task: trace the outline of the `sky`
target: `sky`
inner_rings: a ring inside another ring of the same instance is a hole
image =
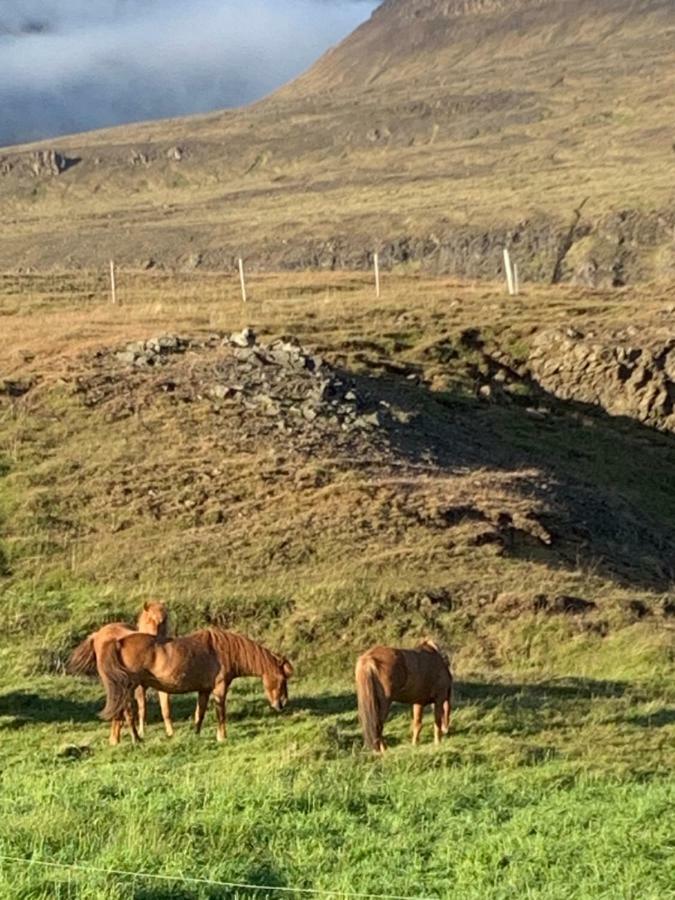
[[[378,4],[373,0],[136,0],[0,0],[0,146],[127,122],[202,112],[246,103],[265,95],[308,67],[319,55],[353,30]]]

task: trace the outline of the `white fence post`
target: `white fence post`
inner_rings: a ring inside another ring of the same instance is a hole
[[[116,306],[117,302],[116,281],[115,264],[113,260],[110,260],[110,286],[112,304]]]
[[[508,248],[504,248],[503,254],[506,279],[508,292],[510,296],[513,296],[515,292],[514,285],[514,278],[510,254]]]
[[[520,292],[520,287],[519,272],[517,263],[513,263],[514,285],[514,292],[517,297]]]
[[[240,279],[242,298],[244,304],[248,303],[247,302],[247,295],[246,284],[243,259],[239,258],[238,262]]]

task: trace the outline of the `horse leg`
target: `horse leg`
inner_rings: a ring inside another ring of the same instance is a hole
[[[226,717],[226,689],[222,690],[217,687],[212,694],[216,710],[218,724],[217,727],[217,742],[225,742],[227,734]]]
[[[132,699],[130,698],[124,712],[124,718],[131,732],[132,742],[134,744],[141,742],[142,739],[137,729],[136,714]]]
[[[146,720],[147,720],[146,693],[145,688],[139,685],[134,692],[138,710],[138,732],[141,737],[144,736]]]
[[[412,742],[415,746],[419,744],[420,734],[422,729],[424,708],[422,704],[413,704],[413,719]]]
[[[170,738],[174,736],[174,730],[171,718],[170,700],[169,695],[163,692],[158,692],[158,697],[165,729],[167,736]]]
[[[110,731],[109,742],[111,746],[115,746],[119,745],[121,737],[122,719],[116,718],[111,721],[111,726]]]
[[[209,692],[199,691],[197,705],[195,712],[195,731],[198,735],[201,731],[209,699]]]
[[[376,750],[382,755],[386,749],[386,744],[383,737],[383,729],[391,707],[391,700],[387,697],[383,697],[380,702],[379,707],[378,740]]]
[[[450,729],[452,702],[451,694],[449,693],[443,704],[443,719],[442,726],[443,734],[447,735]]]
[[[444,711],[445,701],[441,700],[436,700],[434,703],[434,717],[435,721],[434,728],[434,742],[436,745],[440,744],[443,734]]]

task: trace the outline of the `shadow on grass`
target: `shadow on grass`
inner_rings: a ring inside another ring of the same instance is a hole
[[[247,887],[230,886],[226,883],[198,884],[191,885],[168,881],[164,884],[148,884],[140,886],[134,890],[134,900],[198,900],[216,900],[216,898],[234,898],[248,896],[254,896],[260,900],[277,895],[279,890],[288,895],[287,882],[269,865],[262,864],[251,871],[241,880]]]
[[[99,713],[102,707],[102,702],[77,701],[70,698],[43,696],[29,692],[16,691],[0,696],[0,717],[11,717],[9,722],[0,722],[0,730],[17,729],[33,723],[77,722],[99,722]]]

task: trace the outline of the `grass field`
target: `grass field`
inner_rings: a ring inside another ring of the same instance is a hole
[[[505,301],[501,287],[392,276],[378,305],[362,276],[337,273],[253,278],[249,308],[241,308],[235,282],[213,276],[169,277],[121,272],[119,310],[106,303],[104,281],[92,274],[0,278],[0,384],[31,383],[25,396],[0,393],[0,894],[9,898],[185,898],[305,896],[302,891],[449,898],[665,898],[674,896],[675,681],[669,543],[675,506],[673,436],[538,395],[481,404],[475,394],[473,354],[461,355],[457,335],[476,326],[514,348],[524,347],[538,326],[570,323],[600,332],[633,324],[642,335],[661,328],[672,291],[599,292],[531,287],[516,301]],[[238,328],[249,322],[265,337],[291,333],[345,370],[420,413],[408,444],[396,444],[394,457],[348,456],[334,443],[307,453],[267,433],[255,416],[237,420],[200,403],[177,406],[123,381],[114,390],[144,399],[133,415],[119,416],[117,405],[86,406],[74,385],[96,370],[95,351],[169,331],[192,335]],[[212,713],[200,739],[189,732],[192,697],[176,702],[177,736],[167,741],[153,703],[150,733],[141,747],[108,748],[99,685],[63,675],[65,656],[83,635],[104,621],[132,617],[144,598],[165,598],[179,633],[218,617],[291,656],[297,668],[288,709],[279,717],[266,707],[259,684],[241,680],[232,691],[228,745],[217,746]],[[408,644],[430,632],[450,646],[457,682],[453,731],[440,749],[432,747],[429,721],[418,750],[408,747],[409,711],[398,708],[387,727],[391,751],[379,760],[361,750],[351,676],[356,653],[377,640]],[[550,520],[557,539],[549,549],[527,535],[502,548],[485,538],[495,510]],[[585,597],[598,607],[584,616],[543,615],[531,603],[540,595]],[[383,364],[420,367],[421,386],[407,386]],[[574,540],[573,522],[587,515],[595,530],[590,540]],[[459,349],[444,362],[428,352],[441,338]],[[439,507],[467,511],[439,525]],[[209,472],[208,497],[195,492]],[[211,507],[227,512],[224,521],[210,517]],[[150,513],[150,489],[162,515]],[[550,415],[530,414],[545,403]]]

